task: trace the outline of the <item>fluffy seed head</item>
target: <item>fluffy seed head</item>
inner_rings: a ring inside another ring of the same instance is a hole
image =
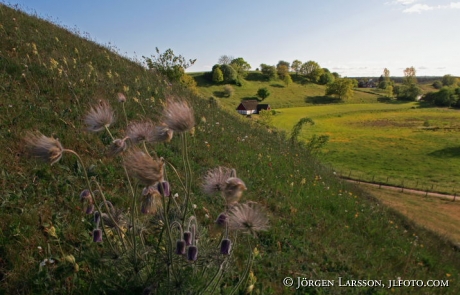
[[[231,177],[232,169],[225,167],[220,166],[215,168],[208,171],[204,178],[203,190],[206,194],[211,195],[224,191],[224,190],[227,185],[226,181]]]
[[[170,142],[173,136],[173,131],[164,124],[162,122],[162,124],[155,126],[153,132],[153,142],[157,143],[164,142]]]
[[[243,192],[243,191],[248,190],[247,189],[244,183],[241,179],[235,177],[231,177],[226,180],[226,185],[223,194],[224,197],[227,202],[227,205],[231,205],[237,203],[241,197]]]
[[[125,151],[128,147],[128,146],[125,139],[115,139],[111,144],[109,148],[108,155],[112,157],[117,155]]]
[[[59,140],[55,139],[51,137],[47,137],[39,132],[32,132],[28,131],[24,139],[26,144],[27,149],[29,150],[30,154],[45,161],[50,163],[52,165],[60,160],[62,156],[64,149]]]
[[[164,161],[161,157],[159,160],[155,160],[145,153],[138,149],[132,149],[125,155],[124,163],[130,175],[136,178],[143,184],[146,186],[153,186],[158,182],[163,181],[163,171]]]
[[[141,212],[144,214],[155,214],[162,205],[160,192],[155,187],[149,186],[151,187],[145,187],[142,193],[143,196],[141,204]]]
[[[88,130],[94,132],[98,132],[105,129],[105,127],[109,127],[115,120],[114,113],[111,107],[107,101],[102,100],[97,104],[92,106],[86,116],[84,120]]]
[[[185,132],[193,128],[195,124],[195,120],[193,110],[186,101],[171,97],[167,99],[166,105],[163,111],[162,121],[172,130],[178,132]]]
[[[152,142],[154,138],[154,131],[155,129],[153,123],[150,121],[134,121],[136,122],[131,122],[128,126],[126,132],[127,137],[134,143],[136,144],[143,141]]]
[[[229,229],[236,230],[248,233],[255,235],[257,231],[263,231],[269,229],[268,220],[257,203],[251,202],[252,203],[237,204],[232,207],[229,212]]]

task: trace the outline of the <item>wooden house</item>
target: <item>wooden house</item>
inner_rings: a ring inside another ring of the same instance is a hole
[[[257,100],[243,100],[238,106],[236,109],[240,114],[246,115],[257,114],[262,110],[269,110],[271,109],[270,105],[266,104],[259,104]]]

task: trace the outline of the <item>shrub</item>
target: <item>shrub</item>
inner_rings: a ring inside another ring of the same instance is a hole
[[[235,92],[234,89],[231,85],[225,85],[223,89],[224,92],[227,97],[229,97],[233,96],[234,92]]]

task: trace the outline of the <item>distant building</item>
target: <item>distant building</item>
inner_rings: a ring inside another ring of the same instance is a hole
[[[257,114],[262,110],[271,110],[271,108],[269,104],[259,104],[257,100],[245,100],[240,103],[236,109],[240,114],[245,115]]]

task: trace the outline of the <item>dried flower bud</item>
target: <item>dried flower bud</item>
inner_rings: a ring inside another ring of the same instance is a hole
[[[90,203],[89,203],[86,208],[85,213],[86,214],[92,214],[94,211],[94,206],[95,208],[94,204]]]
[[[228,239],[223,239],[221,243],[220,252],[221,254],[225,255],[229,255],[232,247],[232,244],[230,240]]]
[[[124,94],[122,93],[117,93],[117,97],[119,102],[122,103],[126,102],[126,98]]]
[[[197,260],[198,250],[196,246],[195,245],[191,245],[188,247],[187,254],[187,259],[190,261],[195,261]]]
[[[82,191],[80,195],[80,202],[82,202],[83,204],[83,202],[91,200],[92,202],[90,195],[91,197],[90,191],[87,189],[86,189]]]
[[[93,242],[102,242],[102,230],[100,229],[97,229],[93,230]]]
[[[177,240],[176,245],[176,249],[175,253],[179,255],[182,255],[186,253],[186,242],[183,240]]]
[[[185,231],[183,234],[183,238],[187,246],[191,245],[192,243],[192,233],[189,231]]]
[[[227,214],[223,213],[220,213],[215,222],[217,225],[221,226],[225,226],[228,222],[228,218]]]
[[[161,182],[160,181],[157,185],[158,187],[158,191],[159,191],[164,195],[162,196],[169,197],[170,195],[170,187],[169,182],[165,181]]]

